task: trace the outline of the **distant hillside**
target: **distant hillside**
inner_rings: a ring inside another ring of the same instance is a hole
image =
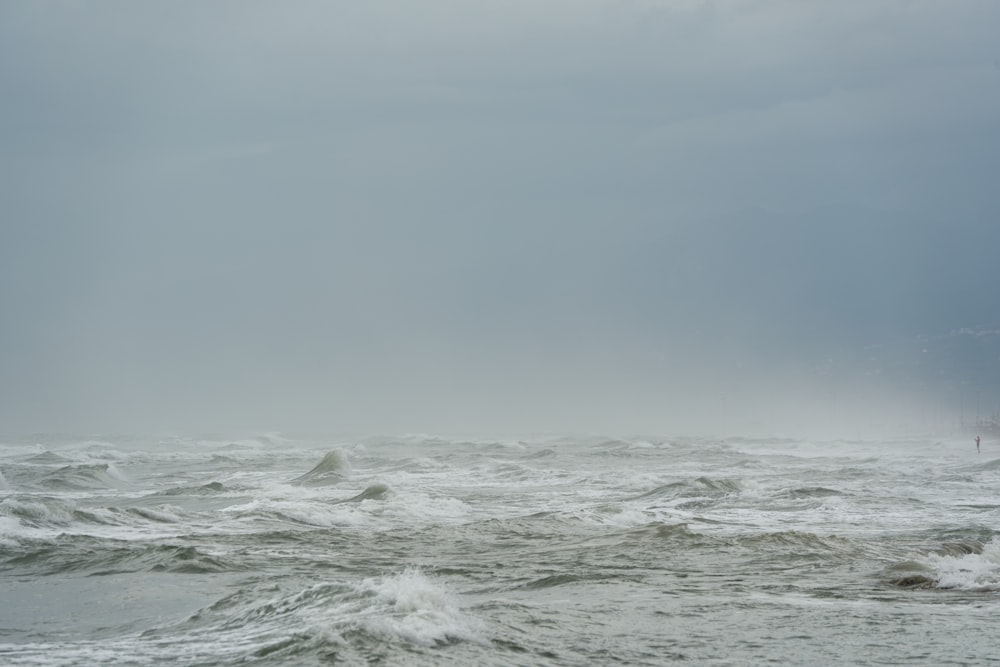
[[[937,335],[921,335],[891,343],[869,346],[858,352],[854,367],[881,384],[901,389],[922,397],[937,410],[947,410],[956,414],[962,428],[971,429],[984,429],[1000,424],[1000,325],[983,325],[963,328]]]

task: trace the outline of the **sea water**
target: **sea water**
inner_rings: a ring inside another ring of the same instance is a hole
[[[985,441],[979,454],[970,437],[824,441],[785,439],[645,437],[553,437],[464,439],[426,436],[350,438],[268,435],[249,438],[103,437],[37,436],[5,439],[0,447],[0,665],[363,665],[563,665],[954,664],[997,662],[996,618],[1000,618],[1000,444]]]

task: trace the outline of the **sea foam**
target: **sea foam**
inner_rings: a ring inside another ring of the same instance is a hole
[[[979,591],[1000,591],[1000,541],[995,537],[983,546],[981,552],[966,553],[957,555],[945,554],[929,554],[922,560],[931,570],[936,587],[940,588]]]
[[[440,583],[413,567],[398,574],[387,576],[380,579],[366,579],[361,586],[363,592],[374,595],[372,613],[364,618],[363,624],[371,633],[390,639],[402,640],[424,646],[432,646],[459,640],[479,642],[484,641],[484,628],[480,621],[463,610],[455,599]]]

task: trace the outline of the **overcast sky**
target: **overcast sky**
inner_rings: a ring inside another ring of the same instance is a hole
[[[244,429],[359,431],[717,431],[722,414],[778,429],[812,409],[791,399],[808,395],[829,407],[858,393],[829,379],[829,370],[866,346],[1000,320],[1000,4],[994,0],[769,0],[533,0],[107,2],[0,2],[0,432]]]

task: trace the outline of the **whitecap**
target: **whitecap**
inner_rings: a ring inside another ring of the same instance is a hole
[[[930,568],[930,576],[938,588],[978,591],[1000,591],[1000,541],[994,538],[978,552],[954,554],[929,554],[918,560]]]
[[[484,642],[484,629],[480,621],[463,610],[453,595],[440,583],[413,567],[400,573],[377,579],[367,579],[362,584],[365,593],[374,594],[376,608],[361,622],[369,632],[390,639],[402,640],[423,646],[433,646],[458,640]]]

